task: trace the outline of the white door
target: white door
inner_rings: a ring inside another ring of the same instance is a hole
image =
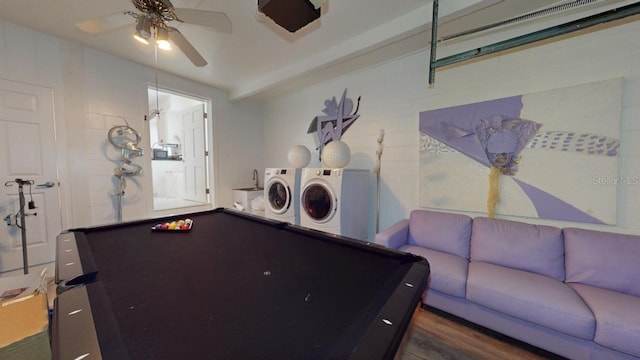
[[[53,262],[55,258],[55,239],[61,230],[61,212],[57,186],[57,160],[56,155],[53,95],[51,89],[7,80],[0,79],[0,221],[0,273],[15,270],[22,270],[23,264],[22,239],[21,230],[13,220],[20,210],[18,185],[14,181],[18,179],[33,181],[34,186],[23,185],[26,205],[33,200],[35,210],[25,206],[26,220],[27,259],[30,267]],[[8,227],[7,222],[13,224]]]
[[[200,104],[181,111],[182,124],[183,128],[183,159],[185,182],[185,190],[184,199],[202,203],[207,203],[206,183],[205,148],[205,125],[204,104]]]

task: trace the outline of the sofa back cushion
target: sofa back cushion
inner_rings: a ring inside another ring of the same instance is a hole
[[[573,228],[563,229],[565,241],[567,282],[575,282],[608,289],[634,295],[640,297],[640,236],[628,235]]]
[[[565,276],[564,270],[564,246],[561,229],[550,226],[529,224],[513,221],[481,217],[477,217],[473,221],[470,256],[472,261],[481,261],[545,275],[563,281]]]
[[[408,243],[419,246],[448,253],[469,259],[469,246],[471,231],[472,218],[465,215],[423,210],[414,210],[410,213]]]

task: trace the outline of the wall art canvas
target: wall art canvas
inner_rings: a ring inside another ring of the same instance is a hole
[[[622,78],[564,88],[421,112],[419,116],[420,144],[419,189],[419,203],[420,207],[487,213],[490,168],[503,161],[510,163],[501,169],[502,173],[499,178],[499,202],[496,207],[496,214],[602,224],[616,224],[617,187],[626,181],[618,175],[618,162],[622,93]]]

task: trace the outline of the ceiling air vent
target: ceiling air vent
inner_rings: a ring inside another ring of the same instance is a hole
[[[325,1],[312,0],[258,0],[258,10],[262,13],[270,18],[277,24],[292,33],[295,32],[320,17],[321,13],[320,6]]]

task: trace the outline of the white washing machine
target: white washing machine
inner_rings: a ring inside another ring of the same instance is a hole
[[[313,168],[303,168],[301,178],[300,217],[300,226],[362,240],[366,240],[368,232],[369,214],[369,170],[345,169]]]
[[[265,171],[264,183],[265,213],[265,217],[276,220],[290,223],[296,225],[300,225],[299,215],[300,183],[301,169],[291,168],[267,168]]]

